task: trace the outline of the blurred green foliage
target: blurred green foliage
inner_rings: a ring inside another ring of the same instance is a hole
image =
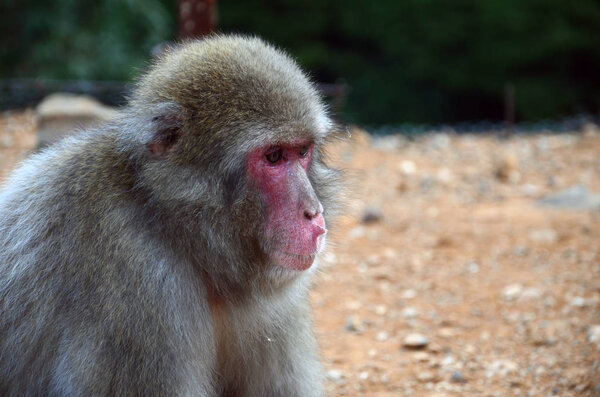
[[[515,88],[518,119],[554,118],[581,112],[600,113],[600,3],[596,0],[580,0],[573,2],[558,0],[376,0],[323,0],[312,2],[297,0],[274,1],[264,0],[227,0],[220,2],[221,29],[253,33],[270,38],[297,56],[303,65],[313,72],[317,80],[332,82],[342,76],[350,84],[351,91],[345,111],[347,118],[369,123],[396,122],[451,122],[481,119],[501,120],[503,116],[503,96],[505,85],[512,84]]]
[[[501,120],[503,116],[503,93],[507,83],[515,87],[518,120],[554,118],[576,113],[600,114],[600,2],[593,0],[570,2],[559,0],[373,0],[223,0],[218,3],[220,31],[256,34],[288,50],[320,82],[346,81],[351,89],[342,116],[352,121],[373,124],[403,122],[451,122],[482,119]],[[19,1],[3,0],[0,18],[0,75],[7,76],[130,80],[147,61],[152,47],[164,40],[172,40],[176,33],[175,1],[159,0],[31,0]]]
[[[0,0],[0,77],[36,77],[66,79],[129,80],[136,76],[149,60],[152,47],[166,40],[172,40],[176,32],[176,8],[173,0],[9,0]]]

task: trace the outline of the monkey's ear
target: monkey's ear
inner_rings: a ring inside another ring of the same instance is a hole
[[[146,146],[150,153],[156,156],[163,156],[169,154],[175,149],[176,145],[183,133],[183,123],[179,107],[171,104],[162,106],[158,113],[152,117],[152,133],[150,139],[146,142]]]

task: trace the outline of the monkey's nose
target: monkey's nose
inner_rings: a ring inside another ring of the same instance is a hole
[[[323,207],[321,203],[318,203],[318,208],[309,209],[305,209],[304,212],[304,217],[309,220],[312,220],[322,214],[323,210]]]
[[[319,213],[317,210],[312,211],[306,210],[304,210],[304,216],[307,220],[311,220],[316,217]]]
[[[310,221],[311,226],[316,237],[317,236],[326,233],[325,222],[321,212],[318,211],[314,212],[305,211],[304,214],[305,218]]]

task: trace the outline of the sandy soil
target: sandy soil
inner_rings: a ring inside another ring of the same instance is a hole
[[[410,141],[401,137],[373,138],[355,129],[351,139],[334,143],[329,149],[333,163],[346,171],[345,207],[330,235],[330,246],[322,259],[311,297],[315,312],[315,327],[327,372],[327,388],[330,396],[600,396],[600,209],[558,209],[537,205],[538,198],[579,185],[598,195],[600,191],[600,134],[594,126],[581,133],[517,136],[504,140],[488,135],[429,134]],[[0,115],[0,181],[8,175],[9,170],[35,146],[35,123],[31,112]]]

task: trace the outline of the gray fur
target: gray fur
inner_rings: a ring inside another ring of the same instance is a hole
[[[311,270],[299,274],[270,264],[265,257],[270,243],[261,240],[259,229],[264,210],[256,192],[246,183],[244,161],[249,149],[301,137],[314,140],[316,150],[309,178],[330,220],[337,173],[325,166],[320,147],[333,128],[313,86],[290,58],[256,38],[217,36],[204,41],[186,43],[157,62],[142,80],[120,117],[109,125],[69,138],[26,161],[10,178],[0,194],[0,395],[95,396],[99,395],[266,396],[322,396],[322,371],[312,331],[307,293]],[[178,139],[172,151],[161,155],[150,154],[148,146],[170,134]]]

